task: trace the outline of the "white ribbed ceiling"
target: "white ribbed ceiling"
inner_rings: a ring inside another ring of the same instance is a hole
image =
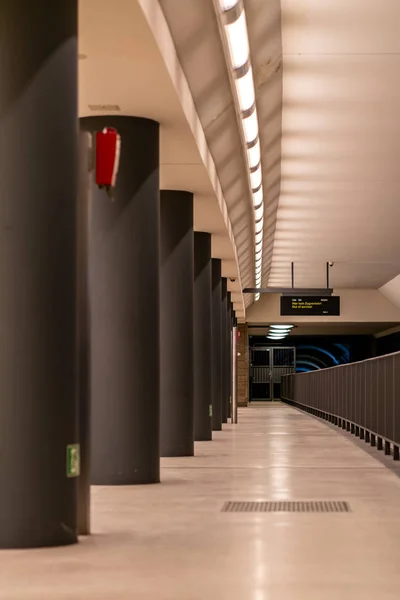
[[[282,167],[281,191],[271,273],[269,280],[270,285],[290,285],[290,261],[296,261],[296,284],[300,286],[320,285],[325,283],[324,261],[335,261],[331,279],[335,287],[377,288],[400,271],[400,236],[398,230],[400,214],[400,85],[398,75],[400,67],[400,0],[282,0],[283,68]]]

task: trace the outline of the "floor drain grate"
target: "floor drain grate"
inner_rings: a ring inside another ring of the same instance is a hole
[[[222,508],[222,512],[275,512],[318,513],[346,513],[351,512],[349,504],[343,501],[255,501],[244,502],[232,501],[227,501]]]

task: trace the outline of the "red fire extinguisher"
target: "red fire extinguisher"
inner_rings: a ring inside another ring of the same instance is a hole
[[[112,196],[115,187],[119,164],[121,141],[119,134],[114,128],[106,127],[102,131],[96,133],[96,174],[95,172],[96,184],[101,188],[105,188],[108,194]]]

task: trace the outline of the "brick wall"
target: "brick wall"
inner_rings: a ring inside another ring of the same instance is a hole
[[[238,358],[238,406],[247,406],[249,399],[249,358],[248,335],[248,324],[239,324],[238,329],[240,333],[240,337],[238,337],[237,346],[237,350],[240,355]]]

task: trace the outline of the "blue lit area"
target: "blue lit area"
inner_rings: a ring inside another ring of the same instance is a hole
[[[297,357],[296,368],[297,372],[306,372],[313,371],[336,366],[350,362],[351,358],[351,348],[349,343],[333,343],[326,339],[322,338],[319,342],[315,341],[311,344],[303,343],[296,344]]]
[[[294,346],[296,349],[296,369],[298,373],[319,370],[370,358],[373,354],[371,344],[371,336],[365,336],[361,335],[357,336],[299,336],[291,335],[283,341],[285,346]],[[269,341],[263,336],[250,336],[250,346],[265,345]]]

